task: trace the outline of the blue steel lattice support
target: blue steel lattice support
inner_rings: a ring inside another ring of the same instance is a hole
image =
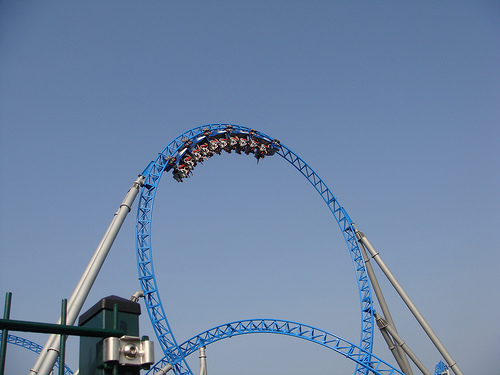
[[[338,336],[323,330],[307,325],[284,320],[264,319],[254,319],[252,320],[245,320],[228,323],[212,328],[193,337],[180,345],[180,350],[183,352],[182,357],[184,358],[197,351],[199,348],[223,339],[230,338],[240,335],[258,333],[271,333],[284,335],[299,338],[318,344],[339,354],[355,362],[367,371],[380,375],[404,374],[384,361],[369,353],[352,343]],[[159,361],[148,371],[147,375],[151,375],[161,373],[161,369],[169,363],[175,366],[164,358]],[[368,354],[371,358],[371,361],[367,363],[364,359]]]
[[[341,230],[348,247],[354,266],[359,291],[361,308],[361,337],[360,348],[364,350],[364,357],[358,361],[368,364],[371,360],[373,328],[374,324],[371,291],[362,255],[355,234],[352,221],[323,181],[319,177],[305,162],[289,149],[276,140],[262,133],[243,126],[226,124],[212,124],[194,128],[180,135],[167,145],[159,154],[155,160],[151,162],[142,174],[146,178],[140,194],[136,228],[137,259],[140,283],[145,295],[144,299],[151,321],[159,342],[168,362],[175,363],[174,372],[180,375],[192,373],[184,359],[184,354],[177,343],[169,324],[160,297],[155,277],[152,259],[151,234],[151,225],[154,200],[158,184],[164,171],[170,168],[171,162],[175,168],[179,167],[183,156],[192,152],[194,148],[211,139],[230,139],[227,137],[236,136],[249,140],[253,139],[266,144],[270,151],[269,155],[278,154],[300,171],[303,176],[307,178],[328,206]],[[365,375],[366,369],[358,363],[356,373]]]
[[[440,361],[436,366],[434,375],[449,375],[448,367],[444,362]]]
[[[352,222],[347,213],[321,179],[304,161],[285,146],[281,145],[277,154],[281,156],[296,168],[310,182],[326,203],[337,222],[343,235],[349,249],[357,277],[362,309],[362,322],[361,347],[367,351],[371,351],[372,344],[373,324],[373,315],[371,291],[369,280],[365,266],[364,260],[357,240]]]
[[[43,347],[40,345],[34,342],[18,336],[7,334],[7,343],[22,347],[31,351],[39,355]],[[72,375],[73,371],[65,364],[64,371],[64,375]],[[55,364],[56,368],[59,368],[59,358]],[[0,331],[0,337],[2,335]]]

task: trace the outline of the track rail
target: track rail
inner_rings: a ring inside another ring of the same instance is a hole
[[[354,361],[364,369],[374,374],[383,375],[404,374],[384,361],[354,344],[336,335],[320,329],[308,325],[284,320],[264,319],[253,319],[231,322],[210,329],[197,335],[186,341],[179,346],[184,358],[197,351],[201,347],[206,346],[217,341],[245,334],[260,333],[271,333],[284,335],[299,338],[318,344],[346,357]],[[169,363],[165,357],[156,363],[147,373],[149,375],[161,373],[161,369]],[[371,358],[369,362],[364,361],[367,357]]]
[[[352,222],[347,213],[320,177],[297,155],[277,140],[257,131],[243,126],[226,124],[212,124],[194,128],[180,135],[167,145],[142,173],[145,179],[140,195],[136,226],[136,242],[139,279],[145,295],[145,302],[149,316],[161,347],[169,363],[175,364],[174,371],[177,375],[193,374],[184,358],[184,353],[177,343],[167,319],[161,300],[156,281],[152,259],[151,232],[151,224],[154,200],[158,184],[165,171],[172,172],[174,178],[179,181],[190,176],[195,166],[205,159],[223,151],[232,151],[250,153],[259,159],[275,154],[279,155],[296,168],[313,186],[320,195],[333,215],[343,235],[352,259],[358,285],[361,309],[361,335],[359,347],[365,357],[355,360],[358,364],[355,373],[366,374],[368,370],[357,362],[369,363],[372,349],[374,321],[373,316],[373,305],[370,286],[363,258],[355,234]],[[235,140],[244,141],[245,145],[237,144],[231,145]]]
[[[22,347],[31,351],[39,355],[43,347],[36,343],[27,339],[15,335],[7,334],[7,343]],[[64,373],[66,375],[73,375],[73,371],[65,364]],[[59,358],[55,365],[59,369]],[[3,333],[0,332],[0,339]]]

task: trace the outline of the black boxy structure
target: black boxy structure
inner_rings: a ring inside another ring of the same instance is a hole
[[[118,304],[118,323],[116,329],[124,331],[126,336],[139,336],[139,316],[141,313],[140,304],[117,296],[112,295],[102,299],[79,317],[79,326],[93,328],[114,329],[113,313],[114,305]],[[80,344],[79,375],[104,375],[112,373],[111,369],[106,369],[103,362],[102,342],[103,338],[87,337],[80,337]],[[139,375],[140,371],[140,367],[132,366],[120,366],[119,375]]]

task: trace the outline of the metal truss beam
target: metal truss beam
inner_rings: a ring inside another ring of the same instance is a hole
[[[372,299],[370,285],[362,255],[355,234],[352,221],[346,212],[326,185],[310,166],[288,148],[275,139],[255,130],[243,126],[226,124],[212,124],[194,128],[180,135],[168,144],[147,167],[142,174],[146,178],[140,194],[136,226],[136,237],[137,259],[140,283],[145,295],[145,302],[149,316],[161,347],[168,361],[176,364],[173,369],[177,375],[192,374],[187,363],[183,359],[184,354],[177,343],[167,319],[158,290],[152,260],[151,233],[151,224],[154,200],[158,184],[164,171],[172,168],[182,170],[181,165],[187,154],[195,154],[195,147],[208,146],[210,141],[222,139],[229,141],[232,136],[249,141],[253,140],[268,147],[269,155],[276,154],[282,157],[296,168],[313,186],[320,195],[333,215],[345,239],[354,267],[359,291],[361,310],[361,332],[360,347],[364,356],[361,362],[370,362],[373,339],[373,332],[374,324]],[[178,180],[189,176],[191,170],[188,168],[176,176]],[[365,367],[359,365],[354,373],[361,375],[368,373]],[[256,151],[251,151],[258,158],[263,156]]]
[[[253,319],[251,320],[244,320],[228,323],[212,328],[197,335],[179,345],[180,351],[183,353],[178,357],[183,359],[203,347],[220,340],[234,337],[239,335],[257,333],[271,333],[284,335],[303,339],[318,344],[331,350],[355,362],[368,372],[379,375],[398,374],[404,374],[384,361],[354,344],[336,335],[320,329],[307,325],[284,320],[264,319]],[[162,373],[162,369],[169,364],[175,369],[177,363],[170,363],[165,357],[159,361],[148,371],[147,375]],[[365,358],[370,358],[370,361],[366,361]]]
[[[38,354],[42,351],[42,346],[34,342],[18,336],[7,334],[7,343],[22,347],[31,351]],[[73,371],[65,364],[64,373],[66,375],[73,375]],[[59,369],[59,358],[55,365]],[[2,334],[0,331],[0,338]]]

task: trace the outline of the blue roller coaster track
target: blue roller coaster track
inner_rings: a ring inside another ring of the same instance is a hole
[[[245,320],[228,323],[215,327],[199,334],[179,345],[183,359],[200,348],[220,340],[234,337],[240,335],[254,333],[271,333],[284,335],[299,338],[318,344],[346,357],[354,361],[364,369],[378,375],[384,375],[403,374],[398,370],[372,354],[360,348],[356,345],[336,335],[314,327],[294,322],[284,320],[264,319],[256,319],[252,320]],[[176,365],[171,363],[165,356],[164,358],[156,363],[148,372],[148,374],[158,373],[167,364]],[[372,358],[368,363],[364,360],[368,357]]]
[[[34,342],[18,336],[7,334],[7,343],[22,347],[31,351],[39,355],[43,347],[40,345]],[[73,371],[65,364],[64,371],[64,375],[73,375]],[[55,366],[59,369],[59,360],[58,358]],[[0,340],[2,336],[2,332],[0,332]]]
[[[309,181],[331,211],[343,235],[353,262],[359,292],[361,313],[361,336],[359,346],[350,346],[352,352],[342,353],[357,363],[355,374],[367,374],[375,357],[371,354],[373,341],[374,315],[370,284],[362,254],[357,241],[352,220],[320,177],[296,154],[277,140],[255,130],[243,126],[226,124],[212,124],[194,128],[180,135],[167,145],[142,173],[145,179],[140,195],[136,226],[136,243],[139,278],[145,297],[145,302],[152,325],[167,362],[173,365],[174,372],[179,375],[193,374],[185,360],[186,352],[177,342],[167,319],[161,300],[155,276],[152,259],[151,229],[153,206],[158,184],[164,172],[171,172],[173,177],[180,182],[189,177],[197,164],[222,151],[252,154],[258,159],[275,155],[279,155],[293,166]]]

